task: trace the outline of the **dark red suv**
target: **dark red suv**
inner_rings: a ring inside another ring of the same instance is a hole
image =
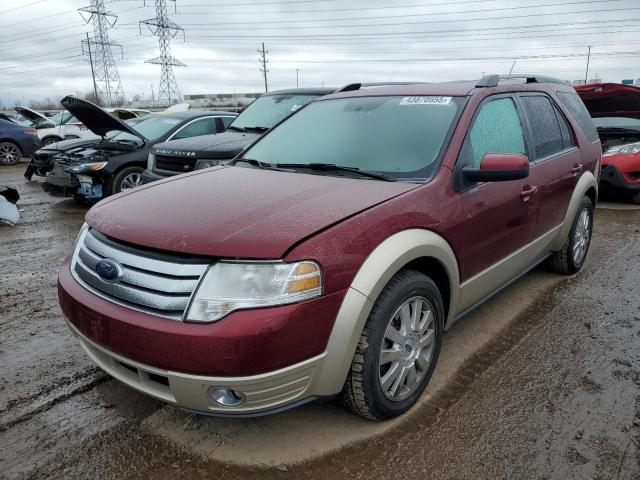
[[[355,412],[375,420],[402,414],[419,398],[434,371],[445,329],[535,265],[546,260],[551,269],[568,275],[579,271],[585,260],[590,242],[601,155],[600,141],[587,139],[584,130],[593,128],[590,117],[570,84],[545,77],[503,78],[493,75],[476,82],[398,85],[369,88],[356,84],[310,103],[265,134],[231,164],[186,174],[120,194],[93,206],[59,277],[59,298],[72,330],[89,356],[114,377],[143,392],[188,410],[213,414],[252,415],[278,411],[316,399],[342,395]]]

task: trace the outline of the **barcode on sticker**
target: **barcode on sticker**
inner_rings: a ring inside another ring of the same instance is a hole
[[[442,96],[414,96],[412,97],[404,97],[401,101],[399,105],[412,105],[416,104],[423,105],[448,105],[451,101],[452,97]]]

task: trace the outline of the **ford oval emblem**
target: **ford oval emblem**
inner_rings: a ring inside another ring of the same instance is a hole
[[[97,273],[103,281],[108,282],[115,282],[119,281],[122,276],[123,272],[122,268],[120,264],[114,260],[110,259],[104,259],[97,262],[95,269]]]

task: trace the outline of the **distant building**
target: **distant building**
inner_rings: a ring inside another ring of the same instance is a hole
[[[220,107],[227,106],[245,106],[249,104],[254,100],[264,94],[262,93],[222,93],[220,94],[200,94],[184,95],[184,102],[188,103],[193,107],[212,107],[216,106]]]

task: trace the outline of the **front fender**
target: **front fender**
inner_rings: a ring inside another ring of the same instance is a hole
[[[449,320],[453,317],[459,297],[459,272],[456,258],[449,244],[439,235],[431,231],[419,229],[409,229],[390,236],[372,251],[358,271],[346,294],[335,321],[320,370],[314,379],[313,391],[320,395],[333,395],[341,390],[349,369],[361,334],[374,303],[385,286],[395,274],[410,262],[419,258],[428,257],[435,259],[443,266],[447,273],[450,286]]]

